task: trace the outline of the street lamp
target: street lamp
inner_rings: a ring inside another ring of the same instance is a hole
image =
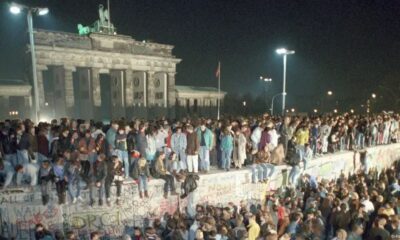
[[[260,76],[259,79],[265,83],[265,101],[266,105],[268,102],[268,88],[267,84],[272,82],[272,78],[264,77],[265,76]]]
[[[333,93],[332,91],[328,91],[327,94],[328,95],[330,96],[334,94]]]
[[[273,96],[272,98],[270,112],[271,110],[271,114],[273,117],[274,102],[275,98],[281,95],[286,95],[286,93],[284,92],[280,93],[279,93]]]
[[[272,78],[271,78],[261,76],[259,77],[260,79],[261,80],[265,82],[272,82]]]
[[[288,50],[284,48],[280,48],[276,50],[276,53],[280,55],[283,55],[283,89],[282,93],[285,93],[285,94],[282,94],[282,115],[284,115],[285,103],[286,93],[286,69],[287,55],[290,55],[295,53],[295,51],[293,50]]]
[[[36,14],[42,16],[48,14],[49,10],[47,7],[32,7],[20,4],[12,3],[9,9],[12,14],[19,14],[22,10],[26,10],[27,12],[27,19],[29,35],[30,45],[31,58],[32,64],[33,88],[34,98],[34,104],[33,108],[34,114],[34,121],[37,123],[39,119],[38,114],[39,110],[39,106],[38,85],[37,80],[36,59],[34,43],[33,26],[32,14]]]
[[[316,109],[314,109],[313,112],[316,113],[319,111]]]
[[[366,106],[367,104],[367,114],[369,115],[371,107],[371,101],[373,100],[367,99]],[[374,93],[372,93],[371,96],[372,99],[376,99],[377,95]]]

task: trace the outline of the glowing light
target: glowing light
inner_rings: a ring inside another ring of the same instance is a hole
[[[285,48],[280,48],[276,50],[276,53],[282,55],[286,55],[293,54],[296,52],[292,50],[288,50]]]
[[[13,14],[19,14],[21,12],[21,8],[19,6],[13,5],[12,5],[9,10],[11,10],[9,11]]]
[[[327,94],[328,95],[330,96],[334,94],[333,93],[332,91],[328,91]]]
[[[371,97],[375,99],[377,97],[375,93],[373,93],[372,92]]]
[[[45,15],[49,13],[49,9],[47,8],[41,8],[38,10],[38,14],[42,16]]]
[[[295,109],[293,108],[292,107],[291,112],[295,112]]]
[[[353,113],[354,113],[354,109],[351,109],[350,112]]]
[[[337,109],[334,109],[334,113],[337,113]]]
[[[316,113],[319,111],[316,109],[313,110],[315,114]]]

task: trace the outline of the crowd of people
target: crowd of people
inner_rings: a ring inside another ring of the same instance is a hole
[[[67,203],[67,192],[71,203],[84,200],[80,197],[81,188],[90,190],[90,205],[94,205],[98,194],[98,205],[102,205],[105,198],[107,205],[111,205],[111,187],[117,187],[115,204],[120,204],[120,199],[123,181],[131,177],[138,183],[140,198],[148,197],[148,181],[152,178],[159,178],[165,180],[164,197],[176,195],[175,186],[177,180],[182,182],[187,174],[208,173],[212,166],[228,171],[246,166],[252,168],[252,182],[268,182],[275,172],[275,166],[285,163],[292,166],[289,176],[289,182],[296,187],[301,171],[301,162],[305,170],[310,160],[324,154],[347,150],[361,150],[366,147],[397,142],[399,138],[399,115],[385,113],[367,117],[355,115],[301,117],[297,116],[273,117],[267,115],[257,118],[226,119],[218,121],[207,119],[172,121],[161,119],[154,121],[135,120],[129,121],[122,119],[113,121],[108,125],[98,122],[68,119],[54,120],[50,123],[42,122],[36,125],[31,120],[7,120],[0,123],[0,175],[2,188],[8,188],[11,184],[19,186],[27,184],[33,188],[39,184],[42,194],[43,204],[48,204],[54,183],[57,192],[59,204]]]
[[[400,162],[396,161],[391,168],[381,170],[371,169],[367,172],[363,171],[347,175],[341,174],[339,178],[334,180],[318,179],[307,174],[300,179],[298,188],[281,187],[277,191],[269,193],[261,204],[252,204],[242,201],[239,206],[232,203],[225,205],[197,205],[195,217],[190,217],[187,213],[178,211],[171,215],[166,214],[160,219],[155,219],[152,224],[143,228],[135,227],[132,235],[125,234],[121,239],[130,240],[230,240],[303,240],[393,240],[400,239],[400,187],[399,183],[400,173]],[[53,234],[46,230],[41,224],[36,227],[38,239],[42,239],[46,236],[52,239]],[[62,239],[73,240],[78,239],[74,232],[68,232],[65,237],[58,233],[56,239]],[[100,232],[92,232],[91,239],[100,239]]]
[[[276,117],[265,115],[258,118],[241,118],[216,121],[209,119],[187,119],[172,121],[161,119],[154,121],[120,119],[113,121],[108,125],[98,122],[68,119],[54,120],[50,123],[42,122],[36,125],[30,120],[7,120],[0,123],[0,185],[3,190],[11,186],[29,186],[32,190],[38,185],[41,191],[43,204],[47,205],[55,185],[59,204],[84,202],[80,194],[82,189],[89,189],[90,205],[103,205],[104,199],[108,207],[112,205],[111,199],[115,200],[115,204],[121,204],[122,183],[131,177],[138,185],[140,199],[148,197],[148,182],[152,177],[164,180],[164,197],[177,194],[175,190],[177,181],[181,182],[189,175],[208,172],[214,168],[229,171],[247,166],[252,170],[252,182],[268,182],[274,174],[276,165],[287,164],[291,166],[289,177],[290,189],[303,194],[307,201],[300,203],[300,198],[289,197],[266,201],[273,211],[278,210],[278,220],[271,225],[264,209],[255,211],[244,210],[244,206],[223,208],[209,206],[200,209],[190,228],[197,226],[201,231],[192,231],[187,228],[188,219],[180,221],[184,215],[170,216],[175,220],[166,224],[163,233],[169,229],[168,239],[180,239],[175,234],[192,236],[184,239],[215,239],[243,239],[229,237],[234,229],[250,236],[268,237],[261,226],[265,226],[272,231],[275,225],[275,236],[293,238],[298,235],[299,227],[313,237],[305,239],[329,239],[337,234],[337,239],[347,239],[338,235],[349,233],[355,236],[350,239],[364,239],[354,235],[366,227],[376,227],[378,232],[382,223],[398,224],[392,216],[383,217],[375,212],[368,212],[368,219],[360,226],[348,221],[345,227],[341,222],[354,214],[362,215],[364,209],[361,200],[367,200],[369,210],[373,204],[376,211],[393,203],[393,198],[387,198],[398,192],[397,177],[398,169],[379,174],[383,179],[370,181],[367,168],[363,174],[346,178],[342,177],[340,184],[322,183],[302,172],[306,169],[309,161],[322,155],[339,151],[356,150],[365,153],[365,147],[399,142],[399,115],[384,113],[368,117],[355,115],[321,116],[294,116]],[[161,233],[156,226],[145,230],[146,239],[157,239]],[[354,207],[350,193],[358,194],[359,205]],[[332,217],[338,214],[343,218],[337,223]],[[111,187],[116,187],[116,196],[111,196]],[[300,206],[304,212],[291,212]],[[304,189],[307,176],[310,186]],[[310,198],[315,200],[308,204]]]

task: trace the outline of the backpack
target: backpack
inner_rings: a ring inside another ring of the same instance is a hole
[[[186,197],[187,197],[188,194],[192,192],[196,189],[197,189],[197,182],[195,181],[199,180],[199,176],[195,174],[188,174],[185,179],[181,187],[183,191],[183,194],[179,197],[182,199]]]

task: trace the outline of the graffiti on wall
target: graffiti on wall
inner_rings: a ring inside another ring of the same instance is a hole
[[[89,233],[95,230],[100,231],[109,239],[113,239],[124,233],[132,233],[134,226],[149,226],[154,219],[162,217],[164,213],[173,213],[177,210],[185,211],[185,208],[197,204],[226,204],[230,202],[237,204],[243,200],[252,204],[261,203],[267,190],[274,189],[286,182],[287,174],[290,168],[280,166],[269,185],[260,183],[252,184],[250,170],[233,171],[228,173],[201,175],[197,190],[186,199],[181,199],[177,196],[171,196],[167,199],[162,197],[164,180],[152,180],[149,184],[149,198],[139,199],[137,184],[131,183],[124,184],[121,197],[122,203],[119,207],[113,203],[113,207],[97,206],[98,196],[95,196],[96,203],[94,207],[89,206],[89,191],[82,191],[82,197],[86,201],[82,203],[65,205],[61,207],[56,204],[56,196],[52,196],[51,204],[42,207],[40,191],[20,193],[10,191],[0,193],[0,233],[6,237],[20,239],[34,239],[34,227],[38,222],[45,224],[51,231],[58,230],[64,231],[72,230],[78,234],[81,239],[89,239]],[[314,160],[310,163],[307,172],[316,176],[330,178],[337,177],[341,170],[346,173],[355,171],[360,168],[359,157],[354,157],[354,152],[347,152],[342,154],[331,155]],[[398,147],[384,146],[368,150],[371,167],[378,166],[382,168],[390,166],[391,162],[400,158],[399,143]],[[116,189],[112,186],[111,193],[115,202]],[[286,170],[286,174],[281,173]]]

